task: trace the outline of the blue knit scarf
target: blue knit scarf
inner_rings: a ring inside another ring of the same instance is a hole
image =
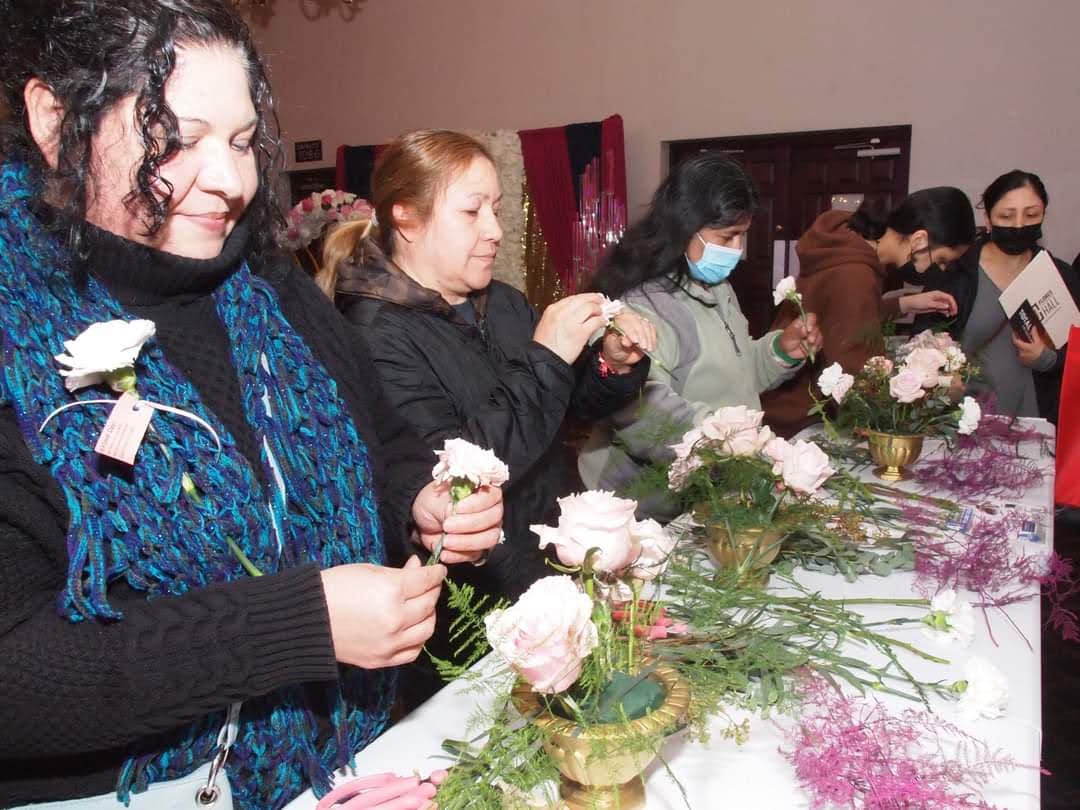
[[[26,167],[10,163],[0,167],[0,322],[4,332],[0,406],[13,406],[23,435],[36,461],[46,466],[63,489],[69,513],[67,581],[56,602],[59,612],[70,621],[122,621],[122,613],[109,604],[108,585],[121,579],[150,598],[181,595],[192,589],[247,577],[226,541],[231,537],[262,572],[270,573],[312,561],[323,567],[355,562],[383,563],[384,555],[368,453],[329,374],[284,317],[272,288],[241,265],[214,294],[217,312],[228,334],[247,419],[262,450],[263,481],[278,482],[265,489],[222,422],[203,405],[193,385],[166,360],[158,343],[149,340],[135,364],[140,396],[192,412],[214,427],[223,445],[220,451],[209,433],[184,420],[159,414],[129,476],[101,474],[93,448],[109,409],[93,406],[64,410],[39,434],[38,428],[52,410],[76,399],[101,398],[102,389],[68,393],[52,357],[93,322],[132,318],[93,277],[82,290],[74,283],[67,254],[28,209],[32,186]],[[384,728],[393,694],[393,674],[342,667],[339,681],[326,684],[319,700],[331,708],[332,738],[320,741],[318,725],[301,687],[289,687],[243,704],[238,737],[227,768],[236,804],[242,808],[280,808],[311,784],[319,794],[329,788],[332,769],[343,766]],[[212,758],[224,711],[167,736],[149,752],[132,757],[122,770],[117,792],[122,800],[151,783],[184,775]],[[181,483],[186,472],[204,494],[197,502],[184,494]]]

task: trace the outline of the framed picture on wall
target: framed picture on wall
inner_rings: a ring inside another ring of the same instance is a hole
[[[312,193],[334,188],[336,181],[336,169],[332,166],[327,167],[288,171],[290,202],[290,206],[294,205],[302,199]]]

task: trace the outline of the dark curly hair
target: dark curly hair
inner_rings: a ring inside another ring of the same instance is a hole
[[[7,118],[0,130],[0,150],[6,159],[18,159],[30,167],[41,195],[48,181],[60,194],[70,226],[69,243],[78,252],[89,194],[93,193],[91,142],[104,115],[125,98],[136,95],[135,119],[144,150],[126,205],[142,222],[149,237],[163,227],[171,202],[172,187],[160,177],[160,170],[182,147],[177,120],[165,98],[165,86],[175,66],[177,47],[218,45],[238,49],[245,63],[253,103],[260,116],[253,141],[259,160],[260,184],[247,213],[255,253],[269,248],[279,218],[271,175],[282,156],[276,116],[265,67],[256,51],[248,29],[229,2],[209,0],[0,0],[0,67]],[[57,167],[51,169],[30,134],[24,97],[25,85],[36,77],[50,88],[64,111],[59,131]]]
[[[754,183],[741,164],[720,152],[709,152],[690,157],[676,165],[656,190],[644,218],[632,226],[603,262],[593,278],[591,288],[613,299],[653,278],[664,277],[679,286],[690,272],[684,254],[692,236],[705,227],[722,228],[734,225],[752,216],[757,210],[759,197]]]

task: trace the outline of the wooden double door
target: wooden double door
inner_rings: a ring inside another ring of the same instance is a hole
[[[911,126],[887,127],[702,139],[669,143],[668,165],[672,166],[691,155],[716,149],[744,163],[758,187],[762,204],[748,234],[745,260],[732,275],[733,286],[755,337],[766,332],[773,318],[772,287],[785,275],[798,275],[795,243],[819,214],[833,207],[853,208],[866,198],[894,208],[908,193]]]

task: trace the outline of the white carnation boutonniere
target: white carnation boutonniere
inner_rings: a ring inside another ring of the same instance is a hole
[[[54,359],[62,366],[59,372],[64,378],[66,388],[70,391],[105,382],[118,394],[134,390],[136,378],[134,364],[143,346],[156,332],[155,324],[148,320],[114,320],[93,324],[73,339],[64,342],[65,353],[57,354]]]
[[[509,479],[509,468],[489,449],[485,449],[460,438],[446,440],[443,449],[435,451],[438,461],[432,471],[433,481],[448,485],[451,498],[451,515],[456,511],[457,504],[483,486],[499,487]],[[446,535],[444,531],[426,564],[433,565],[439,561]]]

